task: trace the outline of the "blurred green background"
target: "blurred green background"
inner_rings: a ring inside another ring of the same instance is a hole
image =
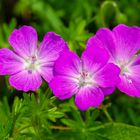
[[[140,140],[140,99],[129,97],[126,95],[117,91],[113,94],[105,99],[104,103],[106,110],[102,108],[96,109],[90,109],[86,112],[81,112],[74,106],[73,99],[61,102],[54,97],[53,97],[45,82],[39,90],[39,95],[33,95],[27,94],[23,95],[23,93],[10,87],[8,83],[8,77],[0,77],[0,121],[0,140],[25,140],[41,140],[54,140],[58,138],[62,140],[101,140],[99,139],[106,140],[106,139],[113,140]],[[84,50],[87,39],[91,36],[95,34],[98,29],[102,27],[107,27],[111,29],[118,24],[123,23],[130,26],[135,25],[140,26],[140,0],[111,0],[109,1],[103,0],[40,0],[0,0],[0,48],[10,48],[7,40],[14,28],[18,28],[23,25],[30,25],[36,28],[39,38],[40,43],[47,31],[53,31],[59,34],[68,42],[70,49],[76,52],[80,55],[83,50]],[[98,124],[105,123],[109,121],[108,112],[113,120],[112,121],[132,125],[134,127],[120,125],[108,126],[111,124],[102,127]],[[36,98],[38,98],[41,104],[36,104]],[[122,132],[119,136],[120,130]],[[98,126],[95,128],[92,126]],[[108,113],[106,113],[107,109]]]
[[[98,0],[72,0],[68,1],[64,0],[56,1],[58,0],[0,0],[0,29],[1,37],[0,35],[1,42],[0,46],[3,47],[6,45],[7,37],[14,26],[18,27],[24,24],[31,25],[37,29],[39,36],[40,41],[45,33],[48,31],[54,31],[62,36],[66,40],[67,40],[70,46],[74,50],[78,50],[80,46],[84,48],[85,46],[85,42],[89,36],[93,35],[100,27],[107,27],[112,28],[116,25],[120,23],[125,23],[128,25],[140,25],[139,11],[140,13],[140,2],[137,0],[116,0],[112,1]],[[10,26],[6,27],[7,23]]]

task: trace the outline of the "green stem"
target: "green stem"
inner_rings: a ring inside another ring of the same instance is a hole
[[[51,129],[55,129],[64,130],[70,130],[71,128],[63,126],[50,126]]]
[[[107,110],[105,106],[103,104],[102,107],[104,113],[110,122],[113,122],[113,120]]]

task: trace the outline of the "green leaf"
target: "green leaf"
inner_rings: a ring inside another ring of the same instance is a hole
[[[52,6],[46,5],[46,17],[51,24],[54,29],[59,32],[61,32],[61,31],[64,27],[64,26],[60,19],[53,9],[50,7]]]
[[[127,124],[119,123],[107,123],[106,125],[105,123],[103,130],[102,128],[100,129],[99,130],[101,134],[110,140],[140,140],[140,127],[132,126]]]

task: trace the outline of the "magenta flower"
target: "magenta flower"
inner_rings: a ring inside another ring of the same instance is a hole
[[[119,78],[120,69],[116,66],[114,64],[108,63],[109,56],[105,49],[100,47],[100,44],[99,44],[94,43],[94,47],[91,47],[83,52],[81,59],[73,52],[68,51],[64,51],[55,63],[54,68],[54,77],[49,84],[55,96],[62,100],[69,98],[74,95],[76,96],[75,98],[75,102],[79,109],[84,110],[88,109],[90,106],[97,107],[101,104],[104,98],[104,92],[111,92],[109,87],[114,87],[118,83],[120,79]]]
[[[135,26],[131,27],[127,27],[126,25],[120,24],[111,31],[109,29],[105,28],[100,29],[96,34],[95,37],[91,37],[89,41],[89,46],[87,47],[94,47],[95,38],[96,38],[101,41],[104,45],[104,46],[108,51],[110,55],[110,62],[111,62],[117,65],[121,70],[120,76],[121,80],[117,87],[119,88],[119,90],[125,93],[130,96],[133,96],[140,97],[140,55],[137,55],[137,53],[140,48],[140,28]]]
[[[14,50],[12,51],[6,48],[0,49],[0,75],[6,75],[6,74],[10,75],[9,81],[11,86],[15,87],[16,89],[25,91],[26,92],[30,90],[35,91],[39,88],[42,82],[42,78],[43,78],[48,82],[52,79],[53,75],[53,68],[54,62],[59,56],[62,50],[68,50],[67,44],[64,41],[61,37],[56,34],[52,32],[48,32],[45,36],[39,47],[37,49],[37,43],[38,39],[37,38],[37,34],[35,29],[29,26],[24,26],[19,29],[15,29],[12,33],[9,38],[9,42],[13,48]]]

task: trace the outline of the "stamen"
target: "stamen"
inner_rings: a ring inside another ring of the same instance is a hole
[[[121,75],[123,75],[125,77],[129,84],[132,84],[133,83],[131,79],[130,80],[131,72],[130,63],[126,63],[128,64],[121,62],[119,63],[121,64],[118,64],[121,70]]]
[[[30,74],[34,71],[35,71],[39,69],[41,64],[40,63],[38,59],[37,60],[37,56],[34,55],[30,57],[24,61],[24,65],[26,70],[28,70],[28,74],[29,72]]]
[[[92,77],[88,72],[84,71],[80,73],[80,77],[78,78],[79,82],[79,87],[89,86],[93,84],[93,81]]]
[[[32,63],[36,63],[34,62],[38,60],[37,59],[36,56],[32,56],[31,59]]]

